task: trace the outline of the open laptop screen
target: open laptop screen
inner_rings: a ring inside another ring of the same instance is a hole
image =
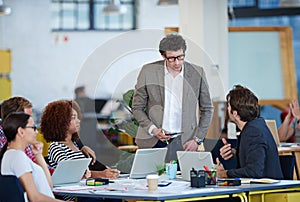
[[[153,148],[149,149],[138,149],[136,152],[131,170],[129,178],[145,178],[148,174],[152,174],[157,173],[157,166],[160,166],[164,164],[167,150],[167,148]]]
[[[204,170],[204,166],[206,166],[210,169],[215,167],[214,166],[212,157],[211,152],[201,152],[181,151],[177,151],[177,155],[180,167],[183,180],[190,181],[190,170],[193,168],[197,170]]]
[[[85,158],[83,159],[77,159],[61,161],[56,168],[52,176],[52,181],[54,186],[61,186],[67,184],[80,182],[80,181],[84,174],[88,166],[92,159],[90,158]]]

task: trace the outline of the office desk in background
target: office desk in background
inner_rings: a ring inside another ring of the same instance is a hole
[[[295,168],[294,179],[296,180],[300,180],[300,146],[292,146],[288,147],[278,147],[279,156],[280,155],[288,155],[290,154],[295,155],[296,162],[295,163]]]
[[[175,181],[168,187],[159,187],[155,192],[148,192],[146,188],[146,180],[136,180],[126,187],[125,183],[120,185],[117,181],[107,186],[95,187],[88,187],[84,186],[75,188],[67,187],[54,188],[53,192],[57,195],[68,195],[86,197],[105,198],[124,199],[128,200],[147,201],[177,201],[202,200],[206,200],[222,198],[238,197],[243,202],[261,202],[266,201],[265,198],[272,198],[272,194],[295,194],[299,199],[300,195],[300,181],[290,180],[283,180],[277,183],[271,184],[244,184],[240,186],[230,186],[226,187],[222,186],[211,185],[204,188],[191,188],[189,182]],[[132,187],[133,183],[135,187]]]

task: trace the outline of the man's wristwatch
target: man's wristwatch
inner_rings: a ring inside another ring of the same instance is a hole
[[[193,138],[197,143],[198,145],[202,144],[204,140],[196,136]]]

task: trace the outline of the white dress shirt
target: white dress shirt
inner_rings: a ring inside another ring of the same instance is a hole
[[[182,117],[182,105],[183,83],[183,67],[180,73],[175,77],[172,76],[168,71],[166,65],[165,67],[165,93],[164,108],[163,123],[162,128],[167,131],[172,132],[177,132],[181,131]]]
[[[179,132],[181,131],[182,119],[182,105],[183,85],[183,81],[184,77],[183,73],[184,71],[184,67],[182,64],[182,69],[180,73],[174,78],[168,71],[168,70],[165,63],[165,74],[164,78],[165,90],[164,108],[163,121],[162,128],[167,131],[170,132]],[[148,133],[152,136],[153,136],[152,131],[157,126],[152,125],[149,129]]]

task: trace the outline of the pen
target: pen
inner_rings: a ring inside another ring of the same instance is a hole
[[[167,138],[165,138],[166,145],[167,144],[169,144],[169,142]],[[166,135],[164,129],[160,130],[162,131],[163,135]]]
[[[203,166],[205,170],[210,177],[214,184],[215,182],[216,184],[216,181],[214,177],[211,172],[205,164],[204,166]]]

